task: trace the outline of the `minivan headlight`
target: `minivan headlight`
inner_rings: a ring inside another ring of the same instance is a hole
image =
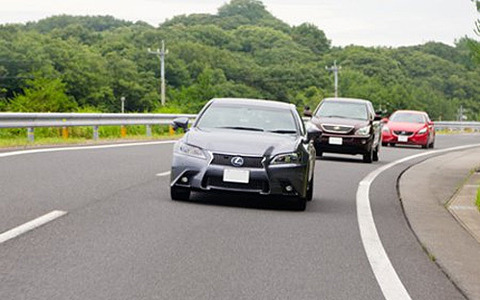
[[[175,147],[174,151],[178,153],[194,157],[203,159],[207,159],[207,158],[204,152],[201,148],[195,146],[189,145],[181,141],[179,141],[175,146]]]
[[[270,165],[289,164],[296,164],[301,162],[301,154],[296,152],[291,153],[281,154],[275,156],[271,161]]]
[[[355,133],[356,135],[367,136],[370,134],[370,127],[371,127],[369,124],[368,126],[362,127],[358,129],[357,130]]]

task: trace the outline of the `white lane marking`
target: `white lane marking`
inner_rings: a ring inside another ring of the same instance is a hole
[[[1,234],[0,235],[0,244],[1,244],[20,235],[32,230],[54,220],[68,213],[64,211],[55,210],[51,212],[35,219],[24,224],[14,228]]]
[[[390,168],[410,160],[425,156],[447,152],[472,148],[480,146],[480,144],[474,144],[472,145],[462,146],[438,150],[430,151],[407,157],[387,164],[369,173],[359,184],[356,195],[357,211],[357,217],[359,225],[362,242],[368,259],[374,274],[386,300],[407,300],[411,298],[397,274],[390,261],[381,241],[377,231],[371,208],[369,196],[370,191],[370,187],[374,180],[383,172]]]
[[[66,151],[90,150],[94,149],[117,148],[122,147],[143,146],[147,145],[168,144],[174,143],[177,141],[155,141],[157,142],[152,142],[130,143],[121,144],[103,145],[73,147],[49,148],[41,149],[23,150],[19,151],[0,153],[0,158],[5,157],[21,155],[28,154],[53,152]]]
[[[166,172],[156,174],[157,177],[169,176],[171,172],[170,171],[166,171]]]

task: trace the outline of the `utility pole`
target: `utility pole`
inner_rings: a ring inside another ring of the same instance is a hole
[[[337,66],[336,63],[336,59],[334,62],[334,65],[331,67],[326,66],[325,68],[327,71],[331,71],[334,72],[334,78],[335,96],[337,99],[338,95],[338,73],[341,68],[341,66]]]
[[[165,67],[164,69],[165,61],[165,55],[168,54],[168,50],[165,50],[165,45],[163,39],[162,41],[162,48],[155,51],[152,51],[149,47],[148,49],[148,53],[151,54],[158,56],[160,60],[161,74],[161,103],[163,107],[165,104]]]

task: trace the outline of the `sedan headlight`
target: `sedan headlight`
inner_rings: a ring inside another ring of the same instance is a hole
[[[201,148],[195,146],[189,145],[181,141],[179,141],[175,146],[175,147],[174,151],[178,153],[194,157],[203,159],[207,159],[207,158],[204,152]]]
[[[276,155],[271,161],[271,165],[288,164],[296,164],[301,162],[301,155],[302,154],[294,152],[296,153],[289,153]]]
[[[419,130],[417,134],[425,134],[427,131],[427,127],[424,128],[420,130]]]
[[[389,127],[385,125],[383,126],[382,127],[382,132],[384,132],[389,133],[390,131]]]
[[[358,129],[355,133],[357,135],[364,136],[368,136],[370,133],[370,127],[371,127],[369,124],[368,126],[362,127]]]

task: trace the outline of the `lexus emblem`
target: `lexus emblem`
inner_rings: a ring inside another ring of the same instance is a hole
[[[231,159],[231,164],[236,167],[240,167],[244,165],[244,159],[242,157],[236,156]]]

